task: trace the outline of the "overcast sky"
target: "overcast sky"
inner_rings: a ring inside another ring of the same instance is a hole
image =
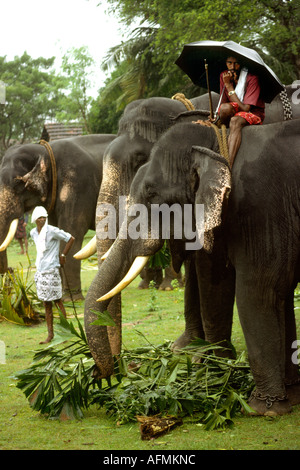
[[[60,62],[59,58],[71,47],[78,48],[82,46],[87,46],[97,65],[94,81],[96,90],[101,87],[106,77],[104,73],[99,70],[99,65],[106,55],[109,48],[120,43],[124,36],[120,29],[121,26],[116,16],[105,14],[106,7],[97,6],[98,0],[3,0],[0,7],[0,56],[7,56],[7,60],[13,60],[14,56],[21,56],[25,50],[32,58],[43,57],[48,58],[53,56],[57,57],[57,66]]]

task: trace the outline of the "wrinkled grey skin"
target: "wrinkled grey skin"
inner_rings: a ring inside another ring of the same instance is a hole
[[[69,286],[72,291],[78,291],[77,298],[81,297],[80,262],[72,257],[81,247],[84,235],[90,229],[95,229],[95,216],[96,204],[102,177],[102,160],[105,148],[116,136],[103,134],[75,137],[51,142],[57,169],[57,195],[54,209],[49,215],[49,223],[54,225],[70,233],[75,237],[75,241],[68,257],[65,269],[68,283],[63,275],[64,287],[66,291]],[[43,205],[47,209],[50,205],[52,190],[52,174],[50,160],[48,153],[44,146],[37,144],[25,144],[9,148],[3,158],[0,170],[0,244],[5,239],[11,221],[38,205]],[[7,254],[3,251],[0,255],[0,272],[4,273],[7,269]],[[27,184],[20,178],[24,176],[29,175]]]
[[[131,183],[138,169],[142,165],[148,161],[151,150],[154,144],[165,130],[181,120],[172,118],[180,114],[182,118],[190,121],[206,117],[188,112],[184,105],[180,102],[165,98],[151,98],[135,101],[127,106],[120,122],[118,135],[114,142],[107,148],[104,157],[104,179],[102,183],[97,203],[97,207],[107,203],[117,207],[119,196],[128,195]],[[185,332],[175,343],[175,347],[183,347],[194,337],[204,337],[203,327],[198,323],[200,300],[195,301],[195,287],[193,281],[195,269],[192,258],[186,268],[186,278],[190,279],[185,290],[186,299],[191,298],[185,302],[185,316],[187,320],[187,327]],[[114,355],[120,354],[121,345],[121,305],[120,294],[110,303],[109,310],[116,321],[118,328],[108,328],[111,346]],[[229,340],[230,336],[229,331],[231,324],[233,298],[230,287],[233,281],[228,279],[229,287],[224,286],[224,291],[221,297],[214,297],[215,304],[215,316],[220,307],[223,313],[225,308],[229,327],[224,330],[224,339]],[[272,122],[281,121],[284,117],[282,103],[278,95],[270,105],[266,105],[266,115],[265,122]],[[96,287],[91,287],[88,293],[85,307],[87,323],[89,323],[89,310],[95,308]],[[209,100],[207,94],[191,100],[196,109],[209,110]],[[101,256],[110,248],[112,240],[97,240],[97,248],[99,264],[101,266]],[[90,330],[91,340],[97,349],[97,344],[103,341],[98,336],[97,328]],[[218,94],[212,92],[213,109],[216,109],[219,98]],[[299,108],[292,104],[293,116],[300,115]],[[286,90],[290,98],[295,91],[289,85]],[[97,286],[100,281],[97,274],[93,284]],[[96,216],[96,222],[100,221],[102,217]],[[202,304],[203,308],[208,303],[204,301]],[[207,263],[211,263],[211,258],[207,258]],[[219,249],[222,249],[220,240]],[[208,291],[208,287],[204,288]]]
[[[224,197],[221,209],[222,223],[204,238],[206,250],[213,234],[215,244],[221,238],[228,245],[229,273],[234,270],[236,279],[235,286],[237,307],[247,346],[252,373],[256,384],[256,391],[249,403],[256,413],[268,415],[289,413],[292,405],[300,403],[300,389],[296,366],[291,359],[293,341],[297,340],[293,302],[294,289],[300,280],[300,205],[299,188],[300,166],[300,149],[299,120],[262,126],[250,126],[244,129],[242,143],[234,164],[228,206]],[[153,149],[150,161],[139,170],[132,184],[130,203],[157,204],[188,204],[203,203],[205,207],[205,218],[209,218],[214,207],[212,195],[225,193],[224,176],[229,171],[226,160],[214,153],[217,149],[216,139],[212,129],[187,123],[177,125],[164,134]],[[103,295],[116,285],[127,271],[136,256],[151,255],[161,248],[163,240],[117,240],[99,271],[100,283],[91,285],[95,299]],[[98,368],[103,371],[111,366],[111,354],[108,339],[101,344],[101,353],[97,355],[92,341],[90,347]],[[188,255],[180,246],[180,240],[170,243],[174,266],[178,269],[182,261]],[[224,267],[217,257],[218,262],[211,271],[214,296],[225,273],[219,270]],[[206,256],[203,249],[196,253],[196,266],[199,284],[203,271],[203,260]],[[211,324],[210,313],[202,309],[201,313],[204,332]],[[98,302],[101,312],[107,308],[109,301]],[[98,327],[98,335],[105,339],[105,331]],[[211,330],[218,331],[218,323]],[[219,220],[214,214],[212,219]]]

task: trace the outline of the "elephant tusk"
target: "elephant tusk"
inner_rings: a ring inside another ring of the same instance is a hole
[[[82,249],[73,255],[74,258],[77,259],[85,259],[92,255],[96,253],[97,249],[96,242],[96,236],[94,236]]]
[[[15,235],[17,228],[19,220],[18,218],[16,219],[15,219],[11,222],[8,233],[5,239],[1,245],[0,248],[0,252],[6,250],[6,249],[9,245],[13,239]]]
[[[114,296],[120,292],[126,287],[135,279],[145,266],[149,260],[150,256],[140,256],[136,257],[131,267],[125,276],[120,283],[107,293],[98,299],[97,300],[97,301],[101,301],[106,300]]]
[[[112,249],[113,245],[111,245],[111,247],[102,255],[101,260],[105,260],[109,255]]]

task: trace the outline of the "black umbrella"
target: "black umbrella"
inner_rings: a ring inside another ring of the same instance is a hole
[[[273,100],[278,93],[284,90],[284,87],[273,71],[264,62],[258,53],[254,50],[240,45],[233,41],[208,41],[210,40],[190,43],[185,45],[181,54],[175,63],[190,77],[194,84],[207,89],[207,84],[205,66],[205,59],[208,67],[210,90],[220,93],[220,73],[226,69],[226,58],[233,55],[239,62],[241,66],[245,66],[249,72],[258,76],[260,81],[261,91],[263,99],[269,103]]]

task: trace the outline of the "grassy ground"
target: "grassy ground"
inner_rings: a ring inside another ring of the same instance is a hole
[[[66,421],[50,420],[41,416],[30,408],[22,391],[17,389],[13,374],[28,367],[32,360],[34,352],[42,348],[38,343],[46,337],[46,323],[33,327],[23,327],[4,321],[0,321],[0,338],[6,345],[6,363],[0,365],[0,450],[143,450],[165,452],[172,450],[190,451],[203,450],[285,450],[300,449],[300,406],[294,407],[292,414],[286,416],[273,418],[249,417],[241,415],[236,417],[232,428],[220,431],[205,431],[201,425],[191,419],[185,420],[183,425],[164,436],[152,441],[141,441],[138,423],[131,423],[120,426],[114,419],[107,417],[103,411],[94,407],[85,412],[83,421]],[[151,301],[150,292],[137,289],[138,280],[127,288],[122,297],[123,309],[123,342],[129,350],[140,345],[143,341],[136,331],[141,331],[153,344],[161,344],[165,339],[174,340],[184,329],[183,308],[183,290],[168,292],[157,292],[157,298]],[[17,267],[21,261],[24,268],[29,265],[26,257],[18,254],[19,248],[15,241],[8,251],[9,266]],[[233,342],[238,352],[246,350],[236,311],[234,314]],[[82,267],[82,282],[85,293],[95,273],[92,263],[85,261]],[[83,303],[76,303],[77,315],[83,315]],[[29,251],[31,260],[35,259],[35,247],[30,243]],[[73,314],[71,303],[67,308],[69,319]],[[157,305],[158,311],[150,311],[150,303]],[[296,310],[300,331],[300,316]]]

